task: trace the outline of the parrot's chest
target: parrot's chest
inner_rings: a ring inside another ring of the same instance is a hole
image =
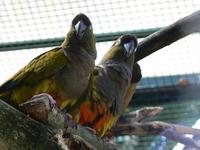
[[[86,67],[81,67],[75,66],[77,67],[71,67],[64,69],[61,73],[57,75],[56,80],[57,83],[61,90],[65,93],[66,99],[76,99],[80,97],[80,96],[86,88],[87,88],[89,75],[91,71]]]
[[[76,101],[81,95],[84,92],[88,85],[88,80],[90,75],[93,71],[94,67],[94,60],[92,59],[87,55],[82,55],[69,53],[67,56],[69,57],[69,63],[64,66],[56,75],[54,79],[57,87],[58,87],[62,94],[64,99],[61,101],[64,101],[62,106],[65,107],[70,107],[74,105],[75,105]]]

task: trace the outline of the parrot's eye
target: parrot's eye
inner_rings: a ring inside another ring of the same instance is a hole
[[[90,30],[93,30],[93,28],[91,24],[89,27]]]
[[[121,39],[119,39],[115,42],[114,43],[112,46],[116,46],[121,44]]]

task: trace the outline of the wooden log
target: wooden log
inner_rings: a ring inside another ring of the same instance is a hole
[[[39,117],[39,120],[50,125],[50,126],[43,125],[43,124],[32,119],[4,102],[0,100],[0,144],[0,148],[4,147],[5,150],[10,149],[22,150],[33,149],[42,150],[46,149],[51,150],[72,149],[72,150],[76,149],[97,150],[117,150],[117,147],[113,144],[109,142],[102,139],[96,135],[95,135],[85,128],[80,125],[76,125],[73,121],[66,117],[60,110],[55,107],[50,108],[48,101],[50,101],[45,97],[39,100],[32,103],[26,103],[27,108],[23,110],[30,109],[29,113],[33,113],[31,106],[35,109],[36,114],[34,114],[37,120],[37,113],[42,116],[47,116],[48,118],[43,117]],[[71,123],[69,125],[65,123]],[[37,108],[34,106],[38,106]]]
[[[4,149],[5,150],[15,149],[16,150],[24,150],[33,149],[42,150],[46,149],[51,150],[60,150],[62,149],[52,138],[55,133],[53,129],[42,124],[28,117],[24,114],[15,109],[4,102],[0,100],[0,147]]]

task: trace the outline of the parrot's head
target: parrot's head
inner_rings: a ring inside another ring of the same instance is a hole
[[[69,31],[66,38],[67,42],[66,44],[79,46],[90,54],[94,56],[96,60],[96,41],[95,36],[93,32],[93,28],[90,20],[85,14],[79,13],[81,14],[76,15],[72,21],[70,30]]]
[[[116,61],[114,60],[122,62],[130,66],[132,66],[134,62],[135,55],[135,51],[137,47],[137,40],[134,36],[130,35],[124,35],[120,37],[119,37],[114,43],[110,49],[104,56],[101,62],[101,64],[104,63],[109,60]]]

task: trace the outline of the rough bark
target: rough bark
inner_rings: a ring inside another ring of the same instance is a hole
[[[153,121],[145,122],[144,120],[149,118],[153,116],[162,111],[162,108],[158,107],[146,107],[129,113],[123,116],[121,116],[117,123],[112,128],[108,134],[109,137],[113,137],[127,135],[145,136],[150,135],[162,135],[172,140],[183,144],[187,146],[192,147],[196,149],[200,149],[200,144],[196,141],[193,139],[189,138],[184,135],[189,134],[196,136],[200,136],[200,130],[185,126],[176,124],[172,124],[164,122],[158,121]]]
[[[24,150],[33,149],[42,150],[46,149],[51,150],[60,150],[62,149],[52,138],[55,133],[55,131],[49,127],[45,126],[46,125],[41,124],[20,112],[15,109],[4,102],[0,100],[0,147],[2,147],[6,150],[16,149],[17,150]]]
[[[0,100],[0,143],[0,147],[4,147],[5,150],[10,149],[22,150],[33,149],[42,150],[46,149],[51,150],[56,150],[67,149],[68,146],[70,150],[78,149],[95,150],[112,150],[117,149],[115,145],[108,142],[95,135],[85,128],[81,126],[74,123],[69,117],[64,114],[58,109],[55,107],[51,108],[50,104],[46,101],[50,101],[45,98],[33,103],[26,103],[27,108],[24,107],[25,111],[29,111],[28,115],[32,116],[34,113],[36,120],[40,114],[42,116],[47,116],[48,118],[43,117],[39,117],[39,120],[44,123],[48,123],[49,126],[44,125],[32,119],[4,102]],[[35,110],[35,114],[31,109],[33,108]],[[37,108],[34,106],[38,106]]]

